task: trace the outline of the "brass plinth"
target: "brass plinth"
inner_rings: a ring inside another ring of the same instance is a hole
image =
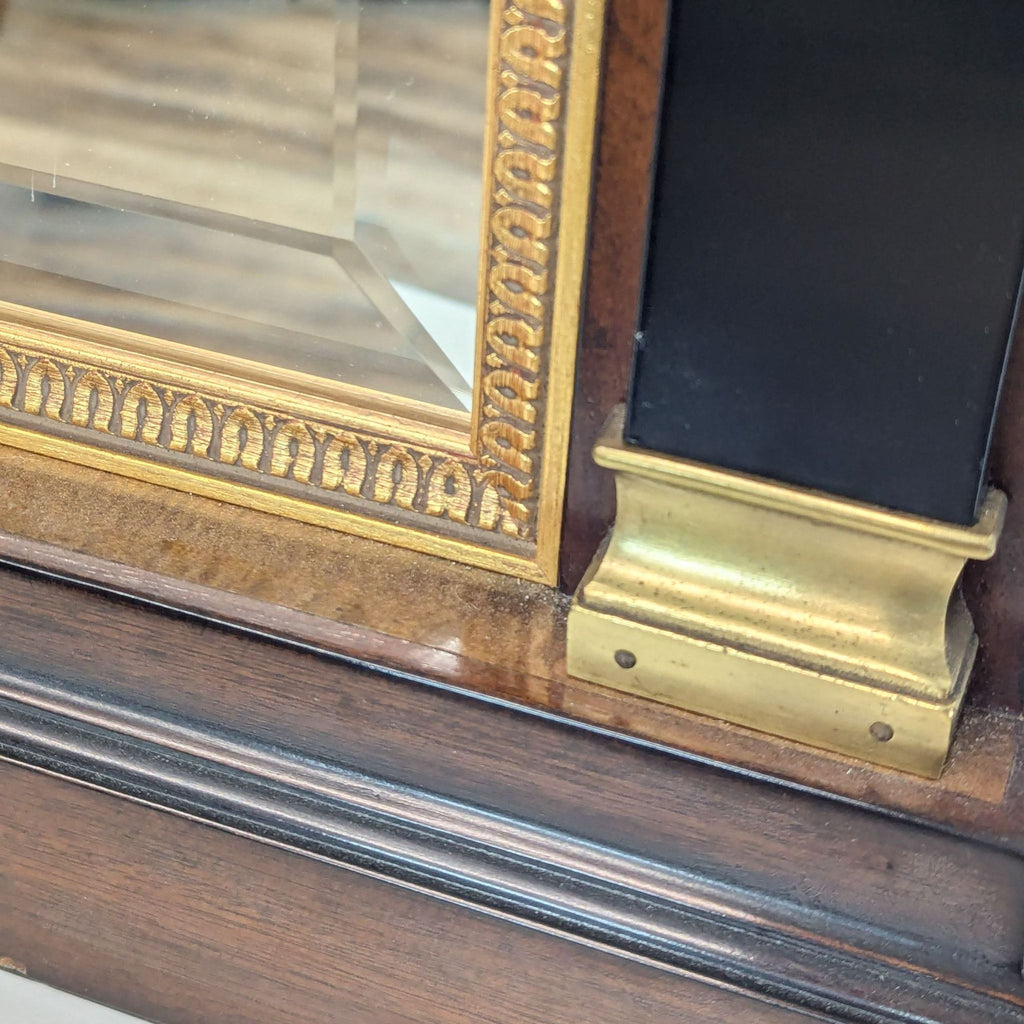
[[[568,667],[573,675],[682,708],[933,778],[942,772],[977,647],[973,623],[960,592],[959,579],[967,560],[992,557],[1002,525],[1007,500],[999,491],[989,490],[976,526],[963,527],[907,515],[623,445],[621,409],[614,414],[595,450],[595,461],[616,473],[618,508],[614,530],[577,590],[568,621]]]

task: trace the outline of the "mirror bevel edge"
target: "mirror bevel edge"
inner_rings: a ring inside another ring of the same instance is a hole
[[[0,443],[537,581],[556,583],[587,227],[605,0],[492,0],[491,53],[484,182],[485,194],[476,376],[468,439],[457,415],[427,424],[387,408],[364,408],[344,395],[308,395],[252,380],[251,364],[227,356],[219,367],[198,369],[175,359],[158,359],[126,333],[7,305],[0,309]],[[505,164],[550,162],[551,207],[499,187],[498,158],[511,152]],[[516,339],[499,333],[510,318],[526,326]],[[524,95],[538,115],[535,122],[522,118]],[[209,471],[218,465],[238,471],[230,480]],[[258,452],[249,434],[262,430]],[[324,504],[313,497],[342,499],[340,504]],[[149,412],[160,402],[159,421]],[[290,494],[271,488],[285,482]],[[327,471],[330,453],[339,464]]]

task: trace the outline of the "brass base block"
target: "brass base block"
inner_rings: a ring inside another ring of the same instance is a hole
[[[969,528],[932,521],[626,446],[622,442],[622,410],[613,415],[595,451],[596,462],[616,472],[618,511],[614,530],[578,589],[568,619],[568,668],[573,675],[692,711],[934,778],[943,769],[977,648],[973,625],[958,584],[967,560],[992,557],[1002,525],[1007,500],[999,491],[989,491],[977,524]]]

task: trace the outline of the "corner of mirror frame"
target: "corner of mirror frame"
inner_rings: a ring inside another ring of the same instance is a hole
[[[472,414],[467,417],[312,378],[9,304],[0,304],[0,443],[547,584],[556,584],[585,257],[606,0],[492,0],[476,374]]]

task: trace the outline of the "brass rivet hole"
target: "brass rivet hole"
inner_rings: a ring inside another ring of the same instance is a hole
[[[630,651],[623,649],[615,651],[614,658],[619,667],[626,669],[632,669],[636,664],[637,660],[635,655]]]
[[[880,742],[887,742],[891,740],[894,734],[893,728],[886,723],[880,722],[874,722],[869,729],[871,736],[876,740]]]

